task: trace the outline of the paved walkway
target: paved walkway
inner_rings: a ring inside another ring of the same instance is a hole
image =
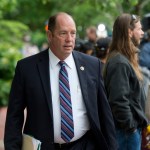
[[[3,137],[4,139],[4,128],[6,116],[7,109],[5,106],[4,108],[0,108],[0,150],[4,150]]]

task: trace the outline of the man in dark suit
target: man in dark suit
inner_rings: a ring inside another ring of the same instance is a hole
[[[117,146],[115,136],[115,131],[113,119],[109,105],[106,97],[101,74],[101,65],[98,59],[73,50],[74,49],[76,34],[76,27],[73,18],[67,14],[62,12],[50,17],[49,21],[47,34],[49,45],[49,49],[35,55],[18,61],[11,89],[8,109],[5,130],[5,136],[4,140],[5,146],[5,150],[21,150],[22,146],[22,128],[24,133],[40,141],[41,141],[41,150],[52,150],[56,149],[71,150],[116,150]],[[64,69],[61,75],[65,75],[65,77],[59,77],[59,71],[61,70],[60,61],[64,63]],[[25,107],[27,110],[27,116],[23,130],[24,114]],[[62,91],[64,87],[68,91],[63,95]],[[68,107],[69,102],[69,112],[64,106]],[[61,79],[64,79],[65,83],[62,83]],[[66,119],[68,116],[74,119]],[[68,124],[66,120],[70,120]],[[67,101],[71,98],[70,102]],[[63,106],[61,103],[63,100]]]

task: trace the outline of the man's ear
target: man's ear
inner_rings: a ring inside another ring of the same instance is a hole
[[[133,31],[130,29],[128,29],[129,37],[131,38],[133,35]]]
[[[50,42],[52,38],[52,32],[49,30],[46,31],[48,42]]]

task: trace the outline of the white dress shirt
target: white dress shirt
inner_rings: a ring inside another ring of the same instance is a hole
[[[64,60],[66,64],[66,71],[67,69],[69,79],[71,96],[72,106],[73,117],[74,125],[74,136],[72,140],[70,141],[74,141],[78,139],[83,136],[90,127],[89,121],[87,115],[87,113],[83,99],[81,90],[78,76],[75,63],[73,57],[71,53],[68,57]],[[60,108],[59,89],[59,75],[60,65],[58,64],[60,60],[54,55],[50,49],[49,50],[49,57],[50,77],[50,83],[52,96],[53,114],[54,135],[54,142],[57,143],[61,143],[59,144],[65,143],[61,137],[61,117]]]

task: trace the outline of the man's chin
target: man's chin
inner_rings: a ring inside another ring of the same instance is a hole
[[[64,51],[68,53],[71,53],[73,49],[71,48],[65,48]]]
[[[138,47],[140,44],[140,40],[135,40],[137,39],[132,38],[132,43],[133,41],[134,46]]]

